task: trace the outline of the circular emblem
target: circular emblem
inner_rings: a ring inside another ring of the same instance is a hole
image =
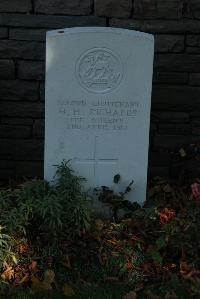
[[[89,91],[96,93],[106,93],[111,91],[115,89],[119,84],[122,78],[123,71],[121,62],[118,56],[108,49],[102,48],[94,48],[85,52],[78,60],[76,66],[76,74],[81,85]]]

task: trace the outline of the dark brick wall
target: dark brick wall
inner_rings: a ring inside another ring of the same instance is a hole
[[[127,28],[147,32],[154,34],[156,42],[153,85],[149,164],[150,168],[150,175],[169,175],[179,173],[182,166],[179,158],[173,154],[183,146],[200,141],[200,0],[46,0],[0,0],[0,180],[21,176],[43,176],[44,118],[45,35],[46,31],[52,29],[77,26],[109,26]],[[187,160],[185,164],[190,176],[200,174],[200,162],[193,158]]]

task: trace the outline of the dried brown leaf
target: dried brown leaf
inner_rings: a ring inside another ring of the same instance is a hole
[[[124,299],[136,299],[137,297],[137,295],[135,291],[131,291],[122,298]]]

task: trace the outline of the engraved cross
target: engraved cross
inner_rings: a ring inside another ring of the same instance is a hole
[[[94,140],[94,144],[93,157],[91,158],[82,159],[76,158],[74,159],[75,163],[85,165],[83,164],[88,165],[88,164],[92,166],[93,171],[93,175],[95,179],[97,185],[97,181],[98,177],[97,175],[98,173],[98,169],[100,165],[108,165],[113,166],[111,165],[116,165],[116,164],[118,160],[117,158],[98,158],[97,155],[98,137],[99,136],[95,136]]]

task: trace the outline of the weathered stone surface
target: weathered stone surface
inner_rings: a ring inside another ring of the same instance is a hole
[[[14,177],[15,174],[14,169],[10,169],[6,168],[7,169],[1,169],[0,167],[0,185],[1,187],[1,182],[3,182],[9,180],[9,179]],[[0,162],[1,164],[1,160]]]
[[[23,118],[29,117],[31,118],[44,117],[44,105],[43,103],[31,102],[33,103],[20,102],[16,102],[0,101],[0,116],[16,117],[20,117],[19,116]]]
[[[47,28],[54,29],[58,28],[58,29],[67,27],[86,26],[106,26],[106,19],[92,16],[67,16],[35,15],[15,14],[11,14],[3,13],[1,14],[0,15],[0,25],[5,26],[27,27],[38,28]]]
[[[1,0],[0,3],[0,12],[27,12],[31,11],[32,7],[32,5],[31,0]]]
[[[132,0],[95,0],[95,14],[98,16],[117,17],[129,17],[131,16],[132,6]]]
[[[191,112],[191,121],[193,128],[193,129],[198,128],[200,128],[200,111],[195,111]],[[198,142],[199,144],[199,141]]]
[[[30,137],[31,133],[31,127],[27,126],[11,125],[0,124],[0,138],[26,138]]]
[[[156,71],[177,71],[177,70],[181,72],[199,72],[200,68],[200,55],[179,54],[173,54],[169,53],[171,54],[159,54],[155,55],[154,63],[154,67]]]
[[[200,137],[200,117],[196,118],[193,118],[192,121],[192,134],[195,135],[199,135]]]
[[[14,41],[10,40],[0,40],[0,57],[3,58],[18,58],[38,60],[44,60],[45,54],[45,45],[44,43],[36,42]]]
[[[187,35],[186,40],[186,45],[193,47],[200,47],[200,35],[196,35],[195,34],[191,35]]]
[[[164,0],[166,1],[160,0],[135,0],[134,3],[134,17],[137,18],[143,18],[141,19],[150,18],[155,18],[174,19],[178,19],[182,17],[183,1],[181,0]]]
[[[199,140],[200,136],[198,135],[191,135],[191,145],[192,143],[195,144],[199,144]]]
[[[22,28],[10,28],[9,31],[9,39],[13,40],[30,41],[41,41],[45,42],[46,35],[47,29],[32,29],[26,28],[28,29]]]
[[[190,144],[191,142],[191,135],[161,135],[157,134],[154,139],[154,148],[155,150],[164,149],[173,150],[178,149],[187,144]]]
[[[135,0],[134,3],[134,18],[155,18],[156,16],[156,0]]]
[[[153,133],[157,131],[157,127],[156,123],[151,122],[150,127],[150,135],[151,135],[155,134]]]
[[[193,126],[192,133],[193,135],[197,135],[200,136],[200,125],[199,127],[195,126],[194,128]]]
[[[180,84],[187,84],[189,75],[187,74],[189,73],[179,72],[165,72],[155,71],[153,75],[153,82],[156,83],[160,83]]]
[[[191,112],[191,117],[192,121],[199,119],[199,124],[200,122],[200,110],[196,110]]]
[[[170,164],[171,159],[171,155],[168,153],[151,152],[149,154],[149,163],[157,166],[161,165],[164,166],[169,166]]]
[[[30,80],[34,79],[35,80],[44,80],[45,74],[44,76],[45,70],[45,65],[43,62],[37,61],[19,61],[18,66],[18,78],[23,79]]]
[[[159,176],[168,177],[169,175],[170,166],[171,162],[171,155],[167,153],[151,152],[150,151],[149,158],[149,171],[148,175],[149,179],[150,179],[155,176]]]
[[[196,135],[200,136],[200,117],[197,119],[192,119],[192,135]]]
[[[1,118],[1,122],[2,124],[15,125],[32,125],[33,123],[33,119],[29,118],[15,118],[3,117]]]
[[[156,35],[155,38],[155,51],[158,52],[172,52],[176,53],[181,52],[184,50],[184,36],[182,35]]]
[[[18,101],[23,100],[35,101],[39,99],[38,90],[39,86],[37,82],[31,82],[19,80],[0,80],[0,88],[1,100],[14,100]]]
[[[0,39],[7,38],[8,36],[8,28],[0,28]]]
[[[156,9],[156,14],[158,18],[174,19],[178,19],[182,17],[183,5],[183,1],[181,0],[164,0],[166,1],[161,0],[157,0]]]
[[[195,86],[200,86],[200,73],[191,73],[189,79],[190,86],[191,85],[195,85],[193,86],[197,85]]]
[[[36,139],[38,140],[32,139],[0,139],[0,145],[1,143],[0,152],[1,157],[9,157],[9,158],[14,160],[23,159],[24,161],[29,160],[38,160],[42,161],[43,159],[43,151],[44,145],[42,140]]]
[[[156,124],[152,124],[151,122],[150,126],[149,137],[149,149],[152,149],[153,148],[154,136],[157,130],[157,125]]]
[[[153,88],[152,99],[152,105],[153,109],[162,111],[164,110],[179,111],[180,109],[184,112],[185,111],[191,111],[195,109],[199,109],[200,105],[200,88],[198,87],[182,86],[171,86],[164,85],[160,86],[154,86]]]
[[[15,66],[13,61],[11,60],[4,59],[0,59],[0,79],[14,79],[15,77]]]
[[[173,159],[172,157],[172,159],[170,167],[170,177],[176,179],[181,177],[179,176],[184,176],[184,179],[188,178],[188,179],[191,179],[191,177],[189,178],[188,175],[188,166],[185,159],[184,160],[180,158],[180,156]]]
[[[159,124],[158,128],[159,126],[158,132],[161,134],[178,135],[187,135],[191,133],[192,131],[191,125],[189,124]]]
[[[148,174],[148,178],[149,182],[153,177],[168,177],[166,178],[170,177],[170,172],[169,165],[167,166],[163,166],[162,164],[156,165],[150,164],[150,161],[149,163]]]
[[[44,136],[44,119],[39,119],[34,121],[33,130],[33,137],[38,138],[43,138]]]
[[[190,114],[193,119],[193,117],[196,118],[200,118],[200,111],[194,110],[196,111],[192,111]]]
[[[35,177],[39,178],[43,178],[43,162],[35,161],[34,162],[28,161],[16,161],[15,163],[16,175],[25,177],[23,176],[30,178],[28,177],[32,178]]]
[[[183,19],[176,21],[178,20],[143,20],[123,19],[111,18],[110,21],[110,26],[116,27],[120,27],[130,29],[146,32],[153,33],[178,33],[176,34],[183,33],[199,33],[200,31],[200,20],[193,20]]]
[[[190,159],[187,164],[188,168],[188,176],[189,180],[191,178],[195,178],[195,180],[198,176],[199,178],[200,168],[200,160],[196,159],[192,158],[194,159]]]
[[[180,112],[164,111],[153,111],[152,114],[152,121],[160,123],[189,123],[190,117],[189,113],[184,112]]]
[[[185,2],[186,6],[186,7],[184,15],[185,16],[187,17],[200,19],[200,4],[199,0],[190,0]]]
[[[77,15],[88,15],[91,13],[92,7],[92,0],[75,0],[71,1],[55,0],[35,0],[35,10],[37,13],[54,14],[58,14]]]
[[[0,159],[0,169],[13,169],[14,167],[14,161],[4,160]]]
[[[192,54],[200,54],[200,47],[187,47],[186,50],[187,53]]]
[[[40,101],[44,101],[45,99],[45,86],[44,82],[40,82],[40,91],[39,89],[40,97]]]

